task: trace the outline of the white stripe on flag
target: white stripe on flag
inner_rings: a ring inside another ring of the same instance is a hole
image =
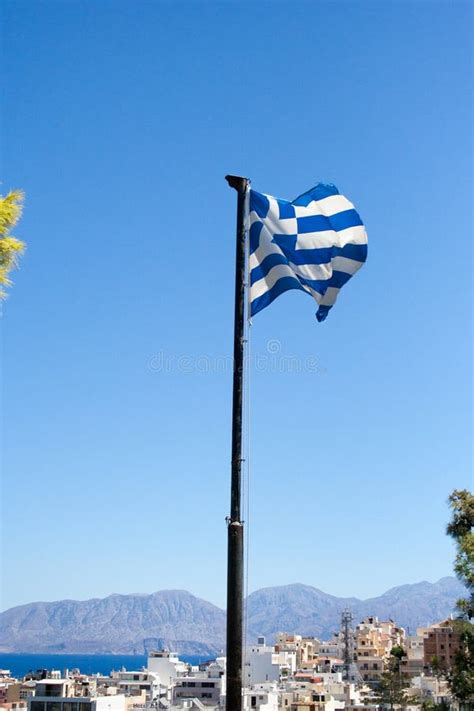
[[[291,277],[297,281],[294,271],[293,271],[289,265],[281,264],[273,267],[264,278],[260,279],[251,286],[251,295],[252,301],[271,289],[280,278],[285,277]]]
[[[263,225],[260,235],[259,247],[249,256],[249,266],[250,270],[260,265],[267,256],[271,254],[282,254],[282,251],[278,245],[272,241],[272,236],[267,229],[265,225]]]
[[[342,247],[348,244],[362,245],[367,243],[367,238],[364,225],[347,228],[338,232],[332,230],[310,233],[299,234],[296,241],[296,249],[314,249],[335,246]]]

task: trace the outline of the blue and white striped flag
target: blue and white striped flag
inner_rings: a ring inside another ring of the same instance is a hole
[[[367,256],[367,236],[363,223],[351,202],[341,195],[335,186],[321,183],[291,202],[250,190],[250,205],[249,258],[251,315],[258,313],[282,293],[290,289],[300,289],[313,296],[319,306],[316,316],[319,321],[323,321],[334,304],[340,289],[363,264]]]

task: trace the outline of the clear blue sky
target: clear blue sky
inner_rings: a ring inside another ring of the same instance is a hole
[[[4,607],[31,601],[183,588],[223,606],[225,598],[226,516],[229,508],[231,373],[201,366],[231,355],[232,337],[235,197],[222,178],[228,172],[251,176],[255,189],[291,199],[320,181],[334,182],[358,207],[369,232],[369,261],[347,286],[325,324],[316,323],[313,300],[298,292],[287,293],[253,320],[253,353],[266,355],[268,341],[278,341],[281,355],[317,360],[317,371],[277,372],[273,366],[252,373],[252,464],[250,589],[301,581],[337,595],[373,596],[394,585],[452,574],[453,547],[444,534],[450,490],[470,485],[471,351],[471,68],[470,64],[471,2],[105,2],[3,0],[3,191],[19,186],[27,192],[26,210],[18,232],[29,248],[3,310],[4,446]],[[158,369],[160,354],[172,360],[166,370]]]

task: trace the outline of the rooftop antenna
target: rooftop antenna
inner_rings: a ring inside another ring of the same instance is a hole
[[[343,677],[346,684],[353,683],[362,683],[362,678],[354,659],[354,633],[352,625],[353,621],[353,613],[347,608],[341,613],[341,631],[344,647],[343,653],[344,669],[344,673]]]

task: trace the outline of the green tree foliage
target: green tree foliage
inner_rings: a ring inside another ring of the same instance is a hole
[[[0,196],[0,299],[6,298],[6,292],[4,287],[10,286],[11,282],[9,276],[11,270],[17,266],[19,257],[23,252],[25,248],[25,244],[10,234],[10,230],[15,226],[21,215],[24,196],[21,191],[12,191],[5,196]]]
[[[447,676],[452,694],[457,701],[470,704],[474,702],[474,626],[470,621],[474,616],[474,495],[466,490],[454,490],[449,498],[450,505],[452,512],[452,519],[447,527],[447,534],[454,539],[457,549],[454,566],[455,574],[466,587],[469,596],[460,600],[456,603],[460,613],[459,619],[454,621],[453,626],[455,630],[459,635],[460,646],[454,656],[454,663]]]
[[[439,680],[446,677],[446,670],[445,665],[441,664],[441,662],[438,656],[433,656],[431,659],[429,664],[431,673],[434,676]]]
[[[381,676],[380,683],[375,692],[372,698],[381,708],[385,709],[404,708],[408,705],[409,699],[406,693],[406,689],[411,685],[402,675],[400,669],[400,658],[395,653],[388,662],[386,670]]]
[[[431,700],[426,700],[421,703],[421,711],[450,711],[450,705],[446,702],[442,702],[438,704]]]
[[[399,645],[395,645],[391,648],[390,653],[391,655],[400,661],[405,655],[406,657],[406,653],[403,647]]]
[[[448,672],[447,677],[451,692],[456,700],[463,703],[469,703],[474,710],[474,629],[472,624],[463,620],[455,621],[454,628],[460,635],[460,649],[455,653],[452,667]]]
[[[447,528],[447,533],[455,540],[457,549],[454,567],[456,575],[466,587],[469,594],[468,598],[463,599],[458,602],[458,607],[464,619],[471,620],[474,616],[474,495],[466,490],[454,490],[449,498],[449,503],[452,510],[452,519]]]

